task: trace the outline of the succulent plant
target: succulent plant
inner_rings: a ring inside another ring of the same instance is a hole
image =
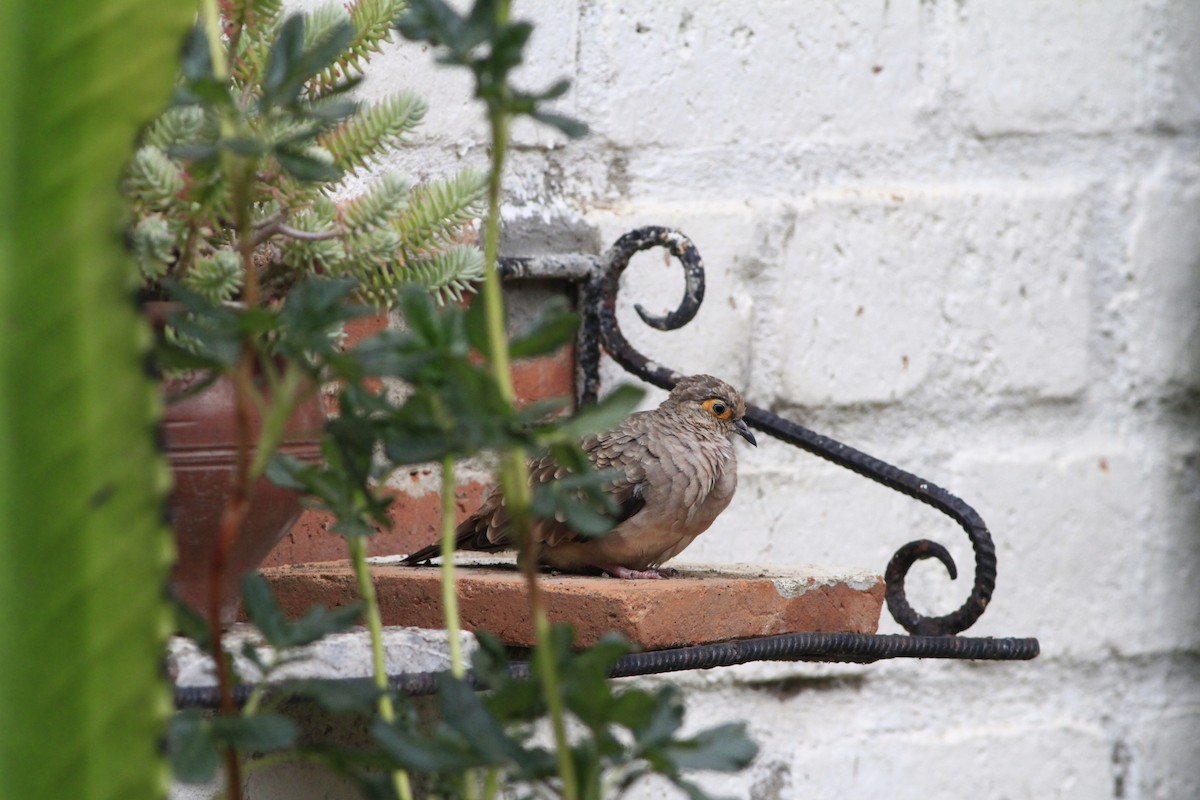
[[[348,196],[344,179],[367,171],[422,121],[427,105],[408,91],[367,103],[348,99],[372,56],[379,53],[404,5],[400,0],[358,0],[285,17],[278,0],[245,0],[221,3],[215,36],[199,25],[184,47],[183,75],[172,104],[147,127],[125,174],[124,188],[135,213],[130,235],[148,297],[163,297],[169,280],[214,302],[236,299],[243,290],[247,268],[253,268],[265,302],[283,297],[296,282],[311,274],[355,278],[359,300],[388,307],[404,284],[424,285],[441,301],[460,298],[482,274],[482,255],[472,242],[472,221],[480,214],[487,178],[485,171],[467,168],[452,176],[415,186],[397,174],[378,174],[360,194]],[[235,207],[249,207],[252,256],[245,259],[232,213]],[[234,191],[248,192],[248,203],[234,203]]]

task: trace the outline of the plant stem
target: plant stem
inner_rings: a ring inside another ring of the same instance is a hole
[[[527,588],[536,642],[535,655],[542,678],[556,746],[556,758],[564,800],[578,800],[574,765],[566,732],[565,717],[550,640],[550,626],[538,583],[538,544],[530,536],[532,521],[532,494],[525,452],[519,445],[501,453],[501,480],[513,535],[520,554],[519,559]],[[500,194],[507,145],[509,114],[501,109],[488,109],[492,139],[492,165],[488,187],[488,213],[485,225],[485,275],[483,291],[490,363],[494,377],[504,399],[511,404],[515,400],[505,328],[503,302],[497,268],[499,240]],[[507,16],[507,3],[499,2],[496,12],[502,22]]]
[[[455,568],[453,557],[455,547],[455,461],[453,456],[445,456],[442,461],[442,504],[441,511],[442,533],[441,545],[442,567],[442,598],[444,622],[447,633],[452,675],[461,679],[465,674],[460,638],[461,626],[457,598]]]
[[[390,696],[387,692],[388,686],[382,639],[382,624],[374,585],[366,558],[366,545],[364,537],[356,536],[347,539],[352,562],[362,599],[371,640],[373,665],[373,675],[375,686],[383,692],[378,701],[378,709],[381,718],[388,724],[394,723],[396,717],[395,710]],[[407,772],[398,768],[392,772],[393,785],[400,800],[412,800],[412,790]]]
[[[499,793],[501,773],[498,767],[491,767],[486,771],[484,786],[484,800],[493,800]]]
[[[447,635],[452,674],[461,680],[465,675],[465,666],[463,661],[461,645],[461,628],[457,596],[454,558],[455,544],[455,458],[448,454],[442,460],[441,520],[442,526],[441,551],[442,561],[441,591],[444,622]],[[479,796],[479,783],[476,769],[467,769],[462,776],[465,797],[469,800],[477,800]]]
[[[253,402],[253,371],[255,360],[253,343],[248,340],[243,343],[241,360],[232,376],[235,389],[235,418],[237,437],[237,450],[230,500],[223,512],[209,565],[208,584],[208,623],[213,652],[222,715],[235,716],[237,712],[232,693],[232,678],[223,645],[221,611],[229,551],[247,513],[252,494],[250,413]],[[216,0],[202,0],[200,10],[216,78],[223,81],[229,74],[220,39],[220,18]],[[250,232],[250,214],[245,171],[232,155],[226,155],[226,166],[232,178],[235,224],[240,237]],[[223,749],[228,797],[232,800],[241,800],[242,794],[239,757],[235,747],[228,745]],[[242,247],[243,270],[253,273],[252,251]],[[244,299],[251,309],[257,302],[257,293]],[[223,130],[232,127],[232,122],[224,114],[221,123]]]

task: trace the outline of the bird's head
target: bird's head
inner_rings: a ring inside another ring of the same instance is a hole
[[[757,446],[756,439],[743,419],[746,408],[745,403],[739,392],[727,383],[709,375],[693,375],[681,379],[670,393],[664,405],[671,405],[687,418],[703,428],[718,430],[727,434],[738,434],[751,444]]]

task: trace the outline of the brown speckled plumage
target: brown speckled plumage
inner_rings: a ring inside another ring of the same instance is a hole
[[[732,437],[738,434],[754,444],[754,438],[742,420],[746,404],[732,386],[706,374],[683,378],[658,409],[633,414],[617,427],[585,439],[581,445],[596,469],[615,469],[625,476],[610,487],[614,498],[627,515],[608,535],[595,540],[579,536],[564,523],[553,519],[538,520],[533,527],[543,564],[565,571],[603,571],[619,577],[661,578],[657,567],[684,550],[729,505],[737,485],[737,466]],[[457,528],[457,549],[493,552],[510,548],[508,517],[499,488],[490,493],[481,507]],[[530,462],[531,482],[544,482],[562,475],[548,456]],[[409,556],[405,563],[418,563],[438,555],[440,549],[433,544]]]

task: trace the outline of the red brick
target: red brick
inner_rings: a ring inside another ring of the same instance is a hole
[[[512,375],[517,404],[523,405],[540,400],[555,398],[565,398],[570,402],[574,396],[575,374],[574,348],[568,345],[551,354],[535,358],[516,360],[512,366]]]
[[[551,620],[569,622],[575,627],[577,645],[588,646],[609,630],[619,632],[649,650],[793,632],[876,632],[885,588],[881,577],[862,574],[848,576],[775,568],[680,565],[681,575],[663,580],[619,580],[611,578],[554,574],[543,575],[540,583]],[[458,592],[462,624],[468,630],[488,630],[510,645],[531,646],[532,634],[524,582],[514,565],[474,566],[459,568]],[[384,624],[443,628],[440,594],[440,570],[432,567],[376,566],[373,570]],[[356,581],[347,563],[342,562],[277,568],[266,572],[288,614],[298,615],[315,602],[337,607],[358,600]]]
[[[381,531],[369,539],[368,551],[371,556],[408,553],[440,538],[440,494],[435,491],[414,494],[394,490],[389,513],[392,523],[389,529]],[[329,531],[333,523],[333,516],[311,509],[305,511],[300,519],[263,563],[264,567],[336,560],[346,557],[346,544],[340,536]],[[457,518],[459,522],[476,509],[492,485],[476,482],[463,482],[456,487]]]

